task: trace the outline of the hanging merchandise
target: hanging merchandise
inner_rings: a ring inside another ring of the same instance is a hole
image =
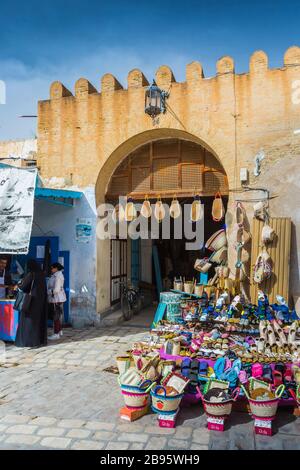
[[[249,252],[244,249],[242,249],[241,252],[241,262],[243,263],[247,263],[249,261],[250,257],[250,256]]]
[[[170,216],[175,219],[177,219],[181,214],[181,207],[179,202],[176,196],[177,195],[175,195],[172,201],[170,208]]]
[[[264,201],[260,201],[253,206],[254,213],[254,217],[261,220],[265,220],[266,210],[266,204]]]
[[[208,258],[204,258],[202,259],[196,259],[194,266],[194,269],[200,272],[204,273],[208,272],[212,265],[209,261],[209,259]]]
[[[247,244],[250,240],[251,239],[251,235],[245,228],[246,215],[246,211],[244,207],[241,202],[237,202],[235,211],[236,219],[235,229],[233,230],[233,234],[235,238],[235,242],[237,241],[243,244],[243,246]]]
[[[133,202],[132,198],[128,198],[127,203],[125,207],[125,220],[126,222],[130,222],[134,220],[137,216],[137,214],[135,206]]]
[[[245,249],[245,245],[250,241],[251,237],[250,233],[245,229],[246,212],[244,207],[240,202],[236,203],[235,213],[236,221],[235,226],[230,237],[236,250],[237,254],[237,260],[235,266],[236,270],[235,275],[235,281],[234,283],[235,293],[240,293],[240,282],[247,278],[247,275],[245,271],[244,263],[248,262],[250,257],[249,252]]]
[[[165,215],[165,209],[160,196],[158,196],[157,202],[156,202],[154,211],[154,215],[156,219],[160,222],[164,219]]]
[[[266,224],[263,228],[262,231],[262,236],[261,234],[262,242],[265,244],[270,243],[274,240],[275,234],[275,232],[273,228]]]
[[[192,222],[196,222],[202,219],[203,217],[203,210],[201,200],[199,195],[194,196],[194,200],[191,206],[191,209],[190,218]]]
[[[114,208],[112,214],[112,219],[114,223],[116,223],[121,222],[125,220],[125,212],[123,207],[121,204],[117,204]]]
[[[228,266],[218,266],[220,267],[216,267],[215,270],[218,276],[218,277],[225,278],[223,279],[228,278],[230,270]]]
[[[141,208],[141,215],[146,218],[147,218],[151,217],[152,213],[152,210],[150,200],[149,202],[148,197],[147,194]]]
[[[215,222],[219,222],[220,221],[224,218],[225,214],[225,210],[220,191],[215,194],[215,198],[212,205],[212,217]]]
[[[221,229],[214,233],[207,241],[205,247],[211,251],[216,251],[225,246],[227,246],[227,242],[226,233],[224,229]]]
[[[215,263],[219,264],[223,262],[227,261],[227,247],[223,246],[223,247],[216,251],[210,256],[209,261]]]
[[[272,264],[270,256],[267,252],[266,249],[259,254],[254,267],[253,278],[254,282],[258,284],[259,284],[270,278],[272,274]]]

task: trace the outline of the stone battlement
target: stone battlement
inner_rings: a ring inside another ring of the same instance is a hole
[[[80,78],[75,85],[75,94],[73,95],[60,81],[56,81],[51,84],[50,91],[50,99],[55,99],[64,98],[72,96],[81,99],[90,94],[107,93],[120,90],[126,90],[112,74],[106,73],[101,80],[101,87],[99,92],[86,78]],[[263,51],[255,51],[250,58],[249,65],[249,72],[245,75],[260,75],[275,71],[286,72],[290,67],[300,67],[300,47],[292,46],[285,52],[283,60],[283,66],[279,68],[268,69],[268,55]],[[234,59],[229,56],[224,56],[217,61],[216,66],[216,76],[205,78],[201,63],[194,61],[186,66],[186,83],[200,82],[202,80],[214,80],[221,76],[229,74],[239,77],[246,74],[235,74],[235,68]],[[166,89],[177,83],[171,68],[166,65],[162,65],[158,69],[155,75],[156,84],[163,89]],[[140,69],[133,69],[128,73],[127,80],[127,90],[149,86],[149,82]]]

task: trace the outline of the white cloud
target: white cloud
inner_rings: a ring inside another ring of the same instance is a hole
[[[116,49],[100,49],[92,54],[73,59],[66,62],[58,64],[42,62],[37,66],[29,66],[17,60],[0,61],[0,78],[6,82],[7,96],[6,105],[0,105],[0,140],[16,139],[26,137],[34,137],[36,130],[36,119],[21,119],[17,117],[26,114],[37,114],[37,100],[48,99],[50,84],[56,80],[61,81],[73,93],[76,80],[81,77],[87,78],[93,84],[97,90],[100,90],[100,84],[101,76],[108,72],[114,74],[125,88],[127,84],[127,73],[134,68],[140,68],[150,82],[154,76],[157,68],[163,64],[169,65],[172,69],[177,80],[182,82],[185,78],[185,66],[193,59],[173,53],[155,54],[151,57],[145,50],[145,54],[138,54],[129,49],[114,48]]]

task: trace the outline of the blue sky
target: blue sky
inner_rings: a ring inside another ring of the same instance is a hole
[[[36,120],[17,118],[22,114],[36,114],[37,100],[49,98],[49,85],[55,80],[60,80],[73,92],[76,79],[86,77],[99,91],[101,75],[108,72],[113,73],[125,87],[128,71],[136,67],[140,68],[150,81],[159,65],[166,64],[172,67],[176,80],[184,81],[186,64],[194,60],[201,61],[206,76],[215,75],[216,62],[222,55],[230,55],[234,58],[237,73],[248,71],[249,56],[256,50],[261,49],[268,54],[271,68],[282,66],[284,52],[290,45],[300,45],[300,0],[253,0],[249,1],[225,0],[190,0],[114,1],[42,0],[12,1],[0,6],[1,23],[0,36],[0,80],[5,81],[7,90],[6,105],[0,105],[0,140],[28,137],[35,137]]]

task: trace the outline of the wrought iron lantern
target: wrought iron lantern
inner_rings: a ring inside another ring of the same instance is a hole
[[[147,89],[145,97],[145,113],[150,115],[154,119],[158,115],[166,111],[166,106],[165,99],[169,96],[168,92],[160,89],[153,80],[153,84]]]

